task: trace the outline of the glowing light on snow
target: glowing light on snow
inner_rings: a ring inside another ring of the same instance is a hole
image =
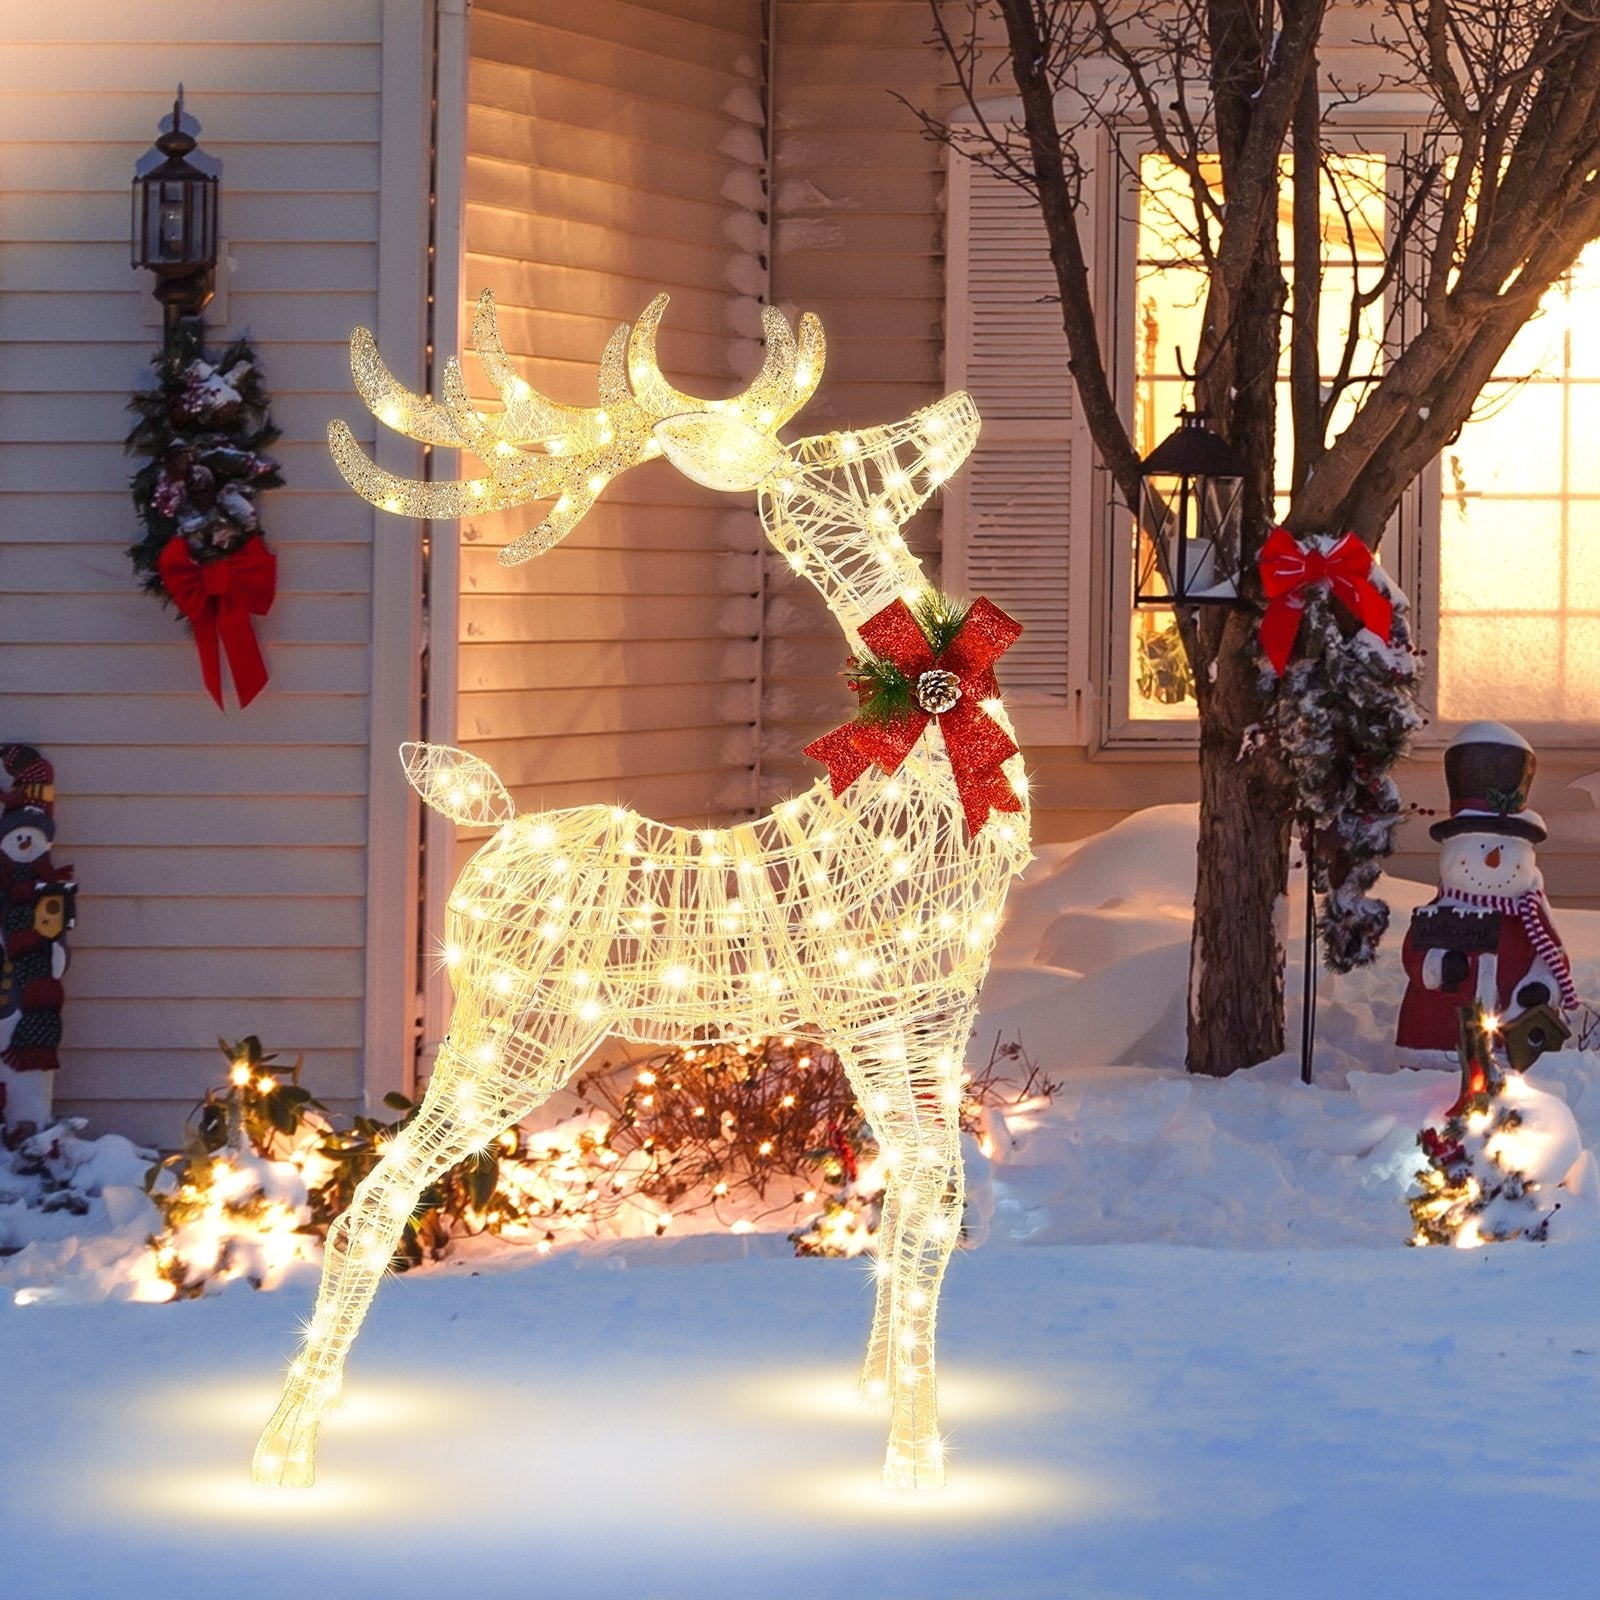
[[[776,1371],[740,1382],[735,1393],[740,1402],[759,1414],[799,1418],[829,1417],[842,1420],[858,1416],[888,1398],[885,1384],[873,1395],[838,1371],[821,1367]],[[955,1419],[973,1421],[1032,1416],[1070,1408],[1072,1402],[1066,1393],[1024,1382],[1000,1372],[967,1367],[954,1372],[939,1373],[940,1410]]]
[[[457,1004],[423,1105],[329,1233],[316,1327],[256,1450],[255,1477],[264,1484],[310,1484],[323,1388],[335,1386],[404,1220],[423,1186],[543,1102],[608,1034],[640,1041],[758,1037],[820,1027],[876,1129],[887,1190],[879,1236],[880,1278],[863,1382],[892,1402],[884,1480],[898,1489],[942,1484],[946,1452],[934,1405],[934,1331],[940,1282],[959,1231],[964,1191],[958,1128],[961,1064],[1009,882],[1030,859],[1027,808],[969,837],[943,741],[922,738],[891,779],[873,766],[837,799],[825,779],[760,820],[725,829],[680,830],[604,805],[517,819],[503,784],[481,759],[444,746],[406,745],[406,774],[429,805],[457,821],[499,829],[463,872],[449,899],[445,947]],[[821,375],[825,341],[815,317],[801,317],[797,334],[769,307],[765,366],[745,395],[715,403],[680,394],[658,373],[654,340],[664,298],[611,338],[599,372],[603,414],[557,406],[535,395],[510,372],[486,294],[474,326],[479,357],[506,405],[493,420],[467,406],[458,366],[448,364],[441,403],[402,390],[363,331],[352,338],[352,370],[367,405],[398,414],[411,437],[471,450],[486,461],[493,486],[474,503],[502,507],[560,494],[552,514],[501,558],[516,562],[555,543],[589,507],[596,483],[656,454],[704,484],[758,492],[764,532],[821,591],[855,649],[858,626],[903,593],[926,594],[926,578],[897,531],[973,448],[980,424],[970,397],[957,393],[897,424],[778,444],[775,430],[805,402]],[[377,504],[396,497],[413,516],[456,517],[469,505],[461,484],[405,483],[379,471],[338,423],[329,431],[335,457],[354,489]],[[1003,771],[1022,794],[1020,754]],[[1010,732],[1002,705],[985,707]]]
[[[829,1524],[880,1525],[884,1522],[918,1522],[934,1516],[942,1527],[966,1522],[987,1527],[1006,1522],[1038,1523],[1042,1517],[1058,1523],[1084,1522],[1127,1511],[1124,1495],[1102,1479],[1085,1474],[964,1464],[956,1479],[937,1501],[909,1494],[886,1492],[864,1475],[814,1474],[783,1479],[777,1487],[795,1509],[826,1518]]]

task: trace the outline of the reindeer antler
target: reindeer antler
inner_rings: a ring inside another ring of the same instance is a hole
[[[705,412],[728,413],[769,437],[804,405],[819,383],[826,353],[820,321],[808,312],[801,317],[797,336],[776,307],[763,308],[766,360],[749,389],[728,400],[702,400],[678,391],[659,373],[654,338],[669,297],[657,295],[634,324],[618,326],[607,344],[598,372],[599,408],[570,407],[542,396],[516,373],[500,339],[492,291],[482,292],[472,323],[475,353],[502,400],[503,410],[492,415],[472,407],[457,359],[446,362],[440,401],[408,390],[386,367],[368,330],[357,329],[351,339],[352,371],[357,389],[373,414],[389,428],[425,443],[465,450],[483,460],[488,475],[459,481],[429,482],[401,478],[375,465],[342,421],[329,423],[329,443],[335,462],[353,489],[382,510],[431,519],[444,519],[544,500],[555,502],[545,520],[500,552],[502,564],[516,565],[553,546],[572,529],[612,477],[661,452],[655,425],[670,418]]]

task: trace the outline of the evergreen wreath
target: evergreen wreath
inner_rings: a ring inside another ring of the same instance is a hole
[[[1324,583],[1309,586],[1299,636],[1300,654],[1279,678],[1264,675],[1263,688],[1277,686],[1267,727],[1297,785],[1299,819],[1309,832],[1312,886],[1322,899],[1321,920],[1324,961],[1331,971],[1346,972],[1373,962],[1390,917],[1388,904],[1368,894],[1393,848],[1393,835],[1405,811],[1391,773],[1423,719],[1416,698],[1417,656],[1411,643],[1406,596],[1374,565],[1370,579],[1391,600],[1393,611],[1389,641],[1381,641],[1367,629],[1352,629]]]
[[[248,338],[238,337],[218,355],[204,349],[204,327],[197,321],[183,324],[153,360],[157,385],[133,396],[128,405],[138,418],[125,443],[127,454],[149,458],[132,477],[133,502],[145,531],[127,552],[146,589],[170,599],[157,561],[174,536],[181,536],[195,562],[202,565],[225,558],[263,533],[255,501],[260,491],[283,484],[278,463],[265,452],[280,435],[270,416],[270,402],[255,350]]]

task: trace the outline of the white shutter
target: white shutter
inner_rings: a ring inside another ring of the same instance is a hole
[[[1035,743],[1080,744],[1086,741],[1089,704],[1090,453],[1076,411],[1055,279],[1042,220],[1034,198],[982,167],[951,153],[949,179],[946,329],[947,383],[971,391],[984,424],[979,445],[947,493],[944,528],[945,587],[969,597],[983,593],[1022,622],[1025,632],[1001,665],[1002,687],[1022,737]]]

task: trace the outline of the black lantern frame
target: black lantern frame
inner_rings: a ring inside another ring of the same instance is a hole
[[[1245,467],[1236,450],[1208,426],[1205,412],[1181,410],[1179,427],[1141,462],[1140,497],[1135,531],[1134,604],[1143,608],[1237,603],[1243,562],[1242,495]]]
[[[160,133],[147,160],[152,163],[132,179],[131,251],[133,268],[150,270],[157,277],[153,294],[163,307],[165,331],[169,340],[184,317],[197,317],[212,298],[219,237],[219,179],[188,160],[198,141],[183,128],[183,94],[181,84],[173,108],[171,129]]]

